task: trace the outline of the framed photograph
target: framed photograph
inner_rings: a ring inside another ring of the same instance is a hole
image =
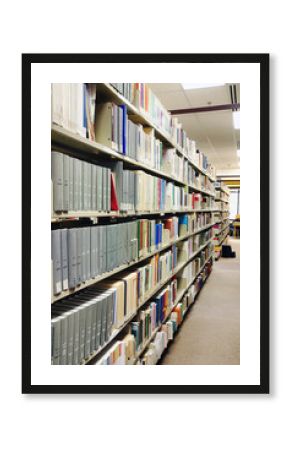
[[[220,393],[269,393],[269,54],[22,54],[22,393],[171,394]],[[242,235],[239,229],[242,215]]]

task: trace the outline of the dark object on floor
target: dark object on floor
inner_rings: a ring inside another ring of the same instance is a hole
[[[230,245],[222,245],[222,252],[221,256],[227,258],[234,258],[236,257],[236,253],[232,251],[232,249]]]

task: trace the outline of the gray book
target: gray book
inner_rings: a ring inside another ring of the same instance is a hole
[[[112,225],[108,225],[106,228],[106,253],[107,259],[106,264],[106,268],[108,272],[112,270],[112,258],[111,254],[112,250],[112,234],[111,229],[112,231]]]
[[[62,301],[64,304],[73,308],[74,312],[78,314],[78,318],[75,317],[75,326],[74,347],[74,364],[80,364],[84,360],[85,356],[85,342],[86,308],[86,303],[82,300],[80,300],[75,296],[71,298]],[[78,328],[77,326],[78,323]]]
[[[90,227],[90,264],[91,278],[95,278],[96,276],[96,245],[95,241],[96,241],[95,227]]]
[[[102,304],[102,309],[101,328],[101,347],[107,341],[106,337],[107,327],[107,300],[105,296],[104,296]]]
[[[69,288],[73,288],[77,286],[78,282],[77,271],[77,244],[76,229],[69,229],[68,232],[68,266],[69,284]]]
[[[107,323],[106,336],[107,340],[109,339],[112,333],[112,328],[114,320],[114,294],[116,290],[110,289],[108,289],[107,294],[108,295],[107,300]]]
[[[87,262],[86,247],[86,243],[87,239],[86,238],[86,228],[82,228],[78,231],[80,231],[81,243],[81,281],[84,282],[87,280]]]
[[[106,305],[105,310],[106,318],[105,323],[106,325],[104,331],[104,338],[105,342],[109,340],[111,336],[112,332],[112,328],[114,321],[114,304],[116,292],[116,289],[104,288],[99,287],[101,288],[95,287],[97,288],[93,288],[94,291],[99,298],[104,298]]]
[[[80,284],[82,280],[82,229],[80,228],[76,228],[76,239],[77,259],[77,284]]]
[[[103,250],[103,272],[107,272],[108,271],[107,266],[107,226],[103,226],[103,236],[102,240]]]
[[[97,351],[101,344],[101,334],[102,316],[102,304],[104,300],[103,298],[98,297],[96,303],[96,316],[97,320],[96,327],[96,339],[95,348]]]
[[[102,203],[102,211],[106,211],[107,207],[107,172],[105,167],[102,167],[102,190],[103,194]]]
[[[87,202],[86,196],[87,194],[87,163],[83,161],[81,161],[81,182],[82,180],[81,189],[81,210],[86,210]]]
[[[72,298],[68,300],[64,300],[63,299],[62,304],[72,311],[74,318],[73,340],[73,351],[72,364],[77,366],[80,362],[80,308],[72,302]]]
[[[113,227],[113,250],[112,254],[113,258],[113,269],[114,269],[119,266],[119,262],[118,245],[118,229],[119,225],[118,224],[114,224]]]
[[[53,317],[51,321],[51,334],[52,352],[52,356],[51,354],[52,360],[52,364],[55,365],[59,365],[60,363],[60,357],[61,347],[60,349],[61,341],[61,317]]]
[[[74,190],[74,159],[71,157],[69,157],[69,207],[69,211],[73,211],[74,209],[74,196],[73,198]]]
[[[102,257],[101,250],[102,252],[101,241],[101,228],[102,227],[98,226],[94,228],[95,236],[95,258],[96,272],[97,276],[101,274],[102,272]]]
[[[58,152],[53,151],[51,154],[51,174],[53,185],[53,207],[55,212],[63,211],[63,173],[64,169],[63,168],[63,154]]]
[[[79,183],[80,201],[80,210],[83,211],[84,209],[84,204],[85,186],[86,181],[85,172],[85,165],[86,163],[84,161],[80,160],[79,163],[80,167],[79,172]]]
[[[102,167],[100,166],[96,166],[97,170],[96,178],[97,186],[97,211],[102,211],[103,194],[102,177]]]
[[[80,192],[79,188],[80,184],[80,162],[78,159],[74,159],[73,162],[73,193],[74,207],[74,211],[79,211],[80,209]]]
[[[53,264],[53,274],[52,272],[53,280],[53,293],[56,294],[60,293],[62,290],[62,269],[61,246],[61,230],[52,230],[51,235],[51,256]]]
[[[75,296],[76,302],[77,300],[81,306],[82,303],[85,308],[84,307],[85,316],[85,320],[84,341],[84,354],[82,359],[87,359],[90,355],[91,349],[90,351],[91,341],[91,311],[87,302],[84,293],[82,293]]]
[[[66,229],[61,229],[61,250],[62,270],[62,290],[67,290],[68,288],[68,230]]]
[[[97,209],[97,188],[96,184],[97,168],[95,164],[92,164],[91,167],[91,209],[92,211],[96,211]]]
[[[91,322],[92,320],[91,327],[91,353],[93,353],[96,349],[96,342],[97,322],[97,300],[95,297],[91,302]]]
[[[92,168],[91,170],[92,164],[88,163],[87,164],[87,210],[89,211],[93,210],[92,205]]]
[[[59,316],[61,317],[61,323],[60,321],[61,327],[61,335],[60,346],[61,350],[60,357],[60,365],[66,365],[67,363],[67,355],[68,335],[68,321],[66,315],[61,314],[63,315]]]
[[[90,238],[90,227],[86,227],[85,230],[85,248],[86,266],[86,278],[88,281],[91,277],[91,268],[90,266],[91,260],[90,247],[91,249]]]
[[[91,304],[87,302],[86,305],[86,323],[85,346],[85,358],[89,357],[91,353],[91,345],[92,325],[92,306]]]
[[[80,350],[79,346],[80,336],[80,309],[76,308],[72,311],[74,311],[74,333],[73,352],[73,360],[72,364],[74,365],[78,365],[80,361]]]
[[[63,210],[65,211],[69,211],[69,159],[70,159],[68,155],[63,155]]]
[[[73,363],[73,356],[74,334],[74,311],[69,307],[63,304],[59,304],[61,305],[53,306],[52,309],[56,314],[61,312],[61,317],[65,318],[66,319],[66,323],[67,329],[65,330],[66,334],[66,362],[62,362],[62,364],[72,365]],[[64,345],[64,342],[62,342],[62,345]]]
[[[108,194],[107,211],[110,212],[111,210],[111,170],[109,169],[107,169],[107,173],[108,189]]]

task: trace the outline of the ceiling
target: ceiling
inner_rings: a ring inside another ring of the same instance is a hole
[[[177,115],[189,137],[196,141],[198,148],[207,155],[211,163],[219,170],[239,169],[239,159],[237,153],[237,148],[239,148],[240,134],[240,130],[235,130],[233,123],[233,114],[231,110],[224,110],[220,111],[203,112]],[[229,85],[186,90],[183,89],[182,84],[178,83],[151,83],[149,85],[161,102],[168,110],[172,110],[230,104],[232,103],[230,93]],[[240,87],[236,84],[237,92],[237,102],[240,103]]]

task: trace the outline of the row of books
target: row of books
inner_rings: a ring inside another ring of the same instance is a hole
[[[108,272],[121,265],[138,259],[138,223],[134,221],[122,223],[103,226],[94,226],[88,227],[52,230],[51,235],[52,280],[53,294],[57,294],[68,289],[74,288],[82,283],[106,272]]]
[[[210,256],[212,252],[212,245],[210,245],[202,251],[181,270],[177,275],[177,282],[178,292],[179,292],[186,288],[199,272],[201,268],[205,262]]]
[[[178,263],[178,247],[173,245],[171,249],[161,254],[154,255],[148,263],[136,269],[116,275],[112,278],[103,281],[94,286],[91,286],[52,305],[52,364],[79,364],[104,345],[110,338],[113,332],[125,323],[149,297],[151,292],[170,275]],[[153,324],[149,330],[155,329],[164,319],[176,297],[177,278],[176,278],[153,299],[155,306],[150,320]],[[131,324],[131,332],[137,337],[138,326],[135,322]],[[139,317],[144,319],[146,314],[141,311]],[[141,346],[136,344],[137,349]],[[146,307],[147,315],[149,310]]]
[[[225,222],[220,222],[214,225],[212,229],[213,229],[213,234],[214,236],[218,236],[228,225],[229,227],[229,221],[227,220],[223,221]]]
[[[204,196],[201,194],[196,194],[195,192],[193,202],[193,208],[196,209],[204,209],[206,210],[215,208],[215,202],[213,197],[205,196]]]
[[[172,210],[191,207],[199,209],[208,208],[213,204],[213,198],[194,193],[189,193],[187,189],[173,183],[139,170],[135,171],[124,169],[123,162],[119,161],[112,164],[112,168],[104,167],[96,164],[92,164],[59,152],[52,151],[52,169],[51,173],[53,197],[53,212],[83,211],[110,212],[110,211],[137,212]]]
[[[146,364],[156,364],[167,346],[169,341],[174,339],[174,335],[182,322],[185,313],[188,308],[193,302],[204,281],[211,271],[212,261],[210,260],[205,266],[193,285],[187,291],[178,304],[174,306],[177,295],[177,279],[173,280],[152,300],[148,306],[138,313],[136,320],[130,324],[129,331],[122,340],[119,340],[110,347],[103,357],[98,360],[97,364],[103,365]],[[155,332],[157,334],[151,343],[150,340]],[[148,350],[141,355],[148,345]]]
[[[130,364],[135,364],[138,360],[138,355],[144,349],[155,331],[160,328],[156,335],[155,339],[151,342],[145,355],[142,359],[142,365],[148,358],[148,353],[154,346],[159,350],[158,357],[155,361],[151,361],[150,364],[156,364],[166,346],[169,339],[173,339],[173,334],[177,328],[177,322],[180,322],[180,304],[173,307],[176,296],[176,280],[174,280],[150,303],[146,309],[140,311],[137,320],[130,323],[130,330],[123,340],[116,342],[97,363],[101,365]],[[163,324],[164,320],[169,314],[172,309],[171,319]]]
[[[85,85],[81,83],[53,83],[51,91],[51,102],[52,122],[53,122],[83,137],[86,137],[87,130],[87,126],[85,108]]]
[[[155,338],[148,347],[148,349],[140,359],[138,364],[145,365],[156,365],[162,355],[164,351],[167,347],[169,341],[174,339],[174,335],[181,324],[182,323],[185,310],[182,302],[179,302],[173,309],[170,315],[169,319],[166,323],[162,325],[161,330],[157,333]]]
[[[114,330],[122,326],[126,320],[136,312],[139,305],[144,302],[144,296],[171,274],[177,263],[177,249],[173,248],[161,255],[156,255],[150,259],[149,263],[133,271],[124,273],[85,289],[52,305],[52,364],[79,364],[101,347],[109,340]],[[78,341],[82,335],[82,342]],[[82,310],[82,319],[79,317]],[[59,349],[63,349],[61,355]]]
[[[53,305],[51,311],[52,315],[51,322],[51,363],[54,365],[76,365],[80,364],[86,359],[98,348],[106,343],[111,335],[113,324],[116,319],[116,309],[114,309],[114,292],[103,288],[99,285],[98,287],[91,287],[71,298],[66,299],[57,304]]]
[[[220,191],[227,196],[231,195],[230,194],[230,191],[228,187],[225,182],[224,182],[220,180],[216,180],[215,183],[215,189],[218,191]]]
[[[107,212],[111,211],[111,169],[87,162],[56,151],[52,151],[51,156],[52,165],[51,166],[51,175],[53,190],[53,209],[56,212],[69,211],[102,211]]]
[[[161,104],[157,97],[152,91],[149,86],[144,83],[111,83],[112,86],[125,97],[125,98],[142,112],[149,116],[153,123],[172,139],[174,143],[182,148],[185,155],[199,167],[205,170],[209,170],[211,175],[214,177],[215,173],[213,166],[210,166],[207,158],[203,153],[196,149],[195,140],[190,140],[177,117],[172,117]]]
[[[100,102],[98,95],[98,84],[54,83],[52,87],[52,122],[81,136],[87,137],[121,153],[143,162],[161,171],[162,163],[162,158],[166,152],[160,140],[156,139],[152,128],[136,124],[129,117],[126,105],[118,105],[113,102]],[[178,145],[183,148],[184,154],[195,164],[203,170],[209,170],[212,174],[213,168],[209,165],[206,157],[203,153],[196,149],[195,142],[188,138],[177,118],[172,118],[148,86],[142,83],[127,83],[122,90],[137,108],[145,112],[155,125],[163,131]]]
[[[174,216],[161,220],[142,219],[114,224],[54,229],[51,233],[52,284],[52,289],[54,295],[75,287],[98,276],[111,271],[120,266],[137,260],[159,249],[180,237],[194,230],[196,214]],[[193,241],[192,247],[194,251],[207,240],[211,230],[197,235],[188,242]],[[181,242],[180,247],[186,245]]]
[[[176,279],[170,283],[155,297],[152,300],[148,306],[140,311],[137,318],[130,325],[130,331],[135,340],[135,347],[137,352],[143,349],[146,342],[151,336],[156,329],[156,328],[160,326],[172,308],[176,297],[177,287],[177,283]]]
[[[160,101],[147,84],[143,83],[110,83],[113,87],[125,97],[131,103],[138,109],[149,117],[155,125],[169,135],[171,134],[171,116],[164,106],[162,105]]]
[[[190,305],[194,302],[196,296],[203,285],[210,272],[211,272],[212,263],[210,260],[194,283],[183,297],[181,301],[174,307],[168,321],[162,325],[161,330],[156,335],[155,339],[150,344],[147,350],[142,357],[138,360],[137,364],[146,365],[156,365],[167,347],[169,342],[173,340],[176,332],[182,323],[185,314]]]
[[[127,111],[127,107],[124,105],[119,106],[111,102],[98,104],[96,108],[95,137],[96,141],[118,152],[150,167],[161,171],[185,183],[188,183],[197,187],[205,185],[205,181],[199,179],[199,173],[174,148],[166,148],[161,141],[155,137],[155,130],[132,121],[128,118]],[[194,162],[200,167],[201,156],[198,152]]]

